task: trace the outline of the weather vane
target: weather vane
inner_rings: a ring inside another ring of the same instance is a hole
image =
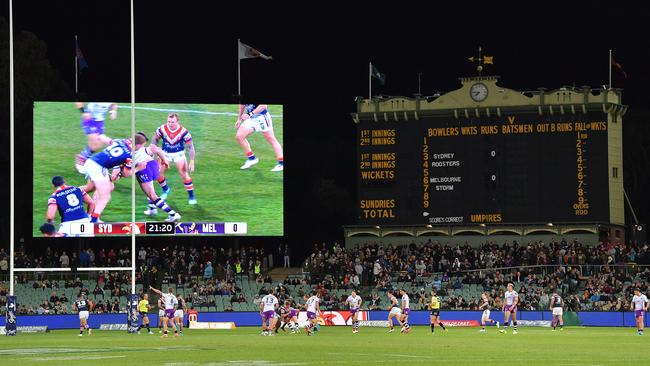
[[[482,47],[478,46],[478,56],[476,57],[472,56],[467,59],[472,63],[476,62],[477,63],[477,67],[476,68],[478,72],[478,74],[480,77],[483,70],[483,65],[487,65],[488,64],[493,65],[493,56],[488,56],[482,55]]]

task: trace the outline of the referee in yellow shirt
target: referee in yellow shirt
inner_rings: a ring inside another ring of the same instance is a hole
[[[148,294],[144,293],[146,294],[143,294],[142,300],[139,301],[138,306],[138,310],[142,319],[142,323],[138,328],[138,334],[140,334],[140,330],[144,327],[146,327],[149,335],[154,333],[150,330],[150,328],[148,316],[148,311],[151,307],[149,304],[148,298]]]
[[[432,335],[435,331],[435,327],[436,323],[446,332],[448,331],[444,326],[440,320],[440,308],[441,302],[439,297],[437,296],[435,288],[431,292],[431,303],[428,305],[431,311],[430,320],[431,329]]]

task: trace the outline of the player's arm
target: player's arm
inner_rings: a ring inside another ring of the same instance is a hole
[[[518,303],[519,303],[518,294],[516,295],[515,296],[513,304],[513,307],[517,307]]]
[[[49,223],[53,223],[54,219],[55,216],[58,209],[58,205],[56,203],[55,204],[56,200],[53,204],[51,200],[48,205],[48,208],[46,214],[46,221]]]
[[[251,115],[255,115],[259,114],[263,111],[267,109],[269,107],[265,104],[259,104],[251,113]]]
[[[633,311],[634,311],[634,301],[631,301],[630,304],[630,310]]]
[[[164,296],[163,295],[162,291],[159,290],[154,288],[151,286],[148,288],[155,293],[160,296]],[[159,306],[161,303],[159,299],[159,301]]]
[[[189,159],[189,164],[188,169],[190,173],[193,173],[194,171],[195,150],[192,140],[190,140],[186,142],[186,147],[187,145],[190,161]]]
[[[554,302],[555,302],[555,298],[554,297],[552,298],[551,299],[549,306],[549,310],[552,310]]]
[[[95,207],[95,203],[93,199],[84,191],[83,192],[82,198],[83,196],[83,202],[87,204],[87,210],[88,214],[92,214],[94,211]]]
[[[162,137],[160,133],[159,134],[159,129],[156,129],[156,130],[153,135],[151,139],[151,141],[150,145],[156,145],[157,147],[158,142],[161,138]]]
[[[95,305],[92,301],[88,300],[87,302],[88,304],[89,312],[92,312],[94,309]]]
[[[147,147],[151,153],[152,154],[156,156],[160,159],[162,165],[165,165],[168,169],[169,167],[169,162],[164,154],[164,151],[152,142],[148,147]]]
[[[263,302],[260,302],[259,305],[259,311],[261,315],[263,313],[263,309],[264,305]]]
[[[109,115],[109,117],[113,120],[115,120],[117,117],[117,104],[113,103],[110,108]]]
[[[247,114],[245,118],[241,115],[243,114],[244,106],[243,104],[239,104],[238,109],[238,116],[237,120],[235,124],[235,129],[238,129],[241,123],[241,121],[248,118],[248,116]]]

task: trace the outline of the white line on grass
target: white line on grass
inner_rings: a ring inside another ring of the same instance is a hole
[[[190,113],[201,114],[214,115],[233,116],[237,118],[238,114],[233,112],[216,112],[197,110],[188,109],[172,108],[167,108],[145,107],[140,107],[136,106],[135,109],[138,110],[143,110],[165,112],[175,112]],[[272,118],[283,118],[283,115],[279,114],[272,114]],[[130,106],[126,106],[118,105],[118,108],[128,109],[132,108]]]
[[[123,355],[116,355],[112,356],[108,355],[107,356],[93,355],[79,355],[75,356],[59,356],[45,357],[41,357],[21,358],[25,360],[38,361],[64,361],[85,360],[96,360],[105,359],[124,358],[127,356]]]

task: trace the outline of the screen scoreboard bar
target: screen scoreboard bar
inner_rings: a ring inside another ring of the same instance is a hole
[[[81,236],[108,235],[131,235],[134,229],[137,235],[243,235],[247,234],[247,223],[243,222],[181,222],[177,223],[159,222],[136,222],[134,226],[129,222],[96,223],[82,222],[70,223],[70,235]]]

